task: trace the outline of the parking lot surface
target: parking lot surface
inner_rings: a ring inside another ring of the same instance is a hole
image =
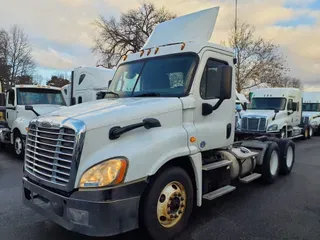
[[[177,240],[195,239],[209,240],[236,240],[240,239],[247,240],[285,239],[292,240],[297,239],[320,240],[320,137],[309,140],[296,142],[296,162],[291,175],[279,178],[274,184],[266,186],[257,181],[247,185],[242,186],[230,194],[210,202],[205,202],[203,207],[196,209],[189,227]],[[114,240],[137,239],[146,239],[142,232],[137,230],[123,235],[110,238],[93,238],[70,232],[64,229],[36,213],[22,204],[21,184],[23,161],[14,158],[10,152],[0,149],[0,239],[7,240],[65,240],[90,240],[97,239]]]

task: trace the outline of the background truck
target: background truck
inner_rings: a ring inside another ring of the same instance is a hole
[[[235,86],[234,55],[232,50],[209,42],[218,13],[218,8],[211,8],[162,23],[157,26],[140,52],[125,56],[119,64],[105,99],[81,104],[32,120],[28,131],[23,183],[23,195],[24,203],[69,230],[92,236],[110,236],[141,227],[154,239],[171,239],[181,232],[187,225],[194,207],[201,206],[204,200],[212,200],[235,190],[239,182],[244,184],[260,178],[266,183],[273,183],[280,174],[289,174],[294,164],[295,145],[290,139],[275,140],[266,137],[234,144],[235,110]],[[43,131],[48,132],[46,136],[38,136]],[[49,138],[51,144],[42,145]]]
[[[253,91],[250,106],[242,115],[236,132],[237,136],[246,137],[254,135],[262,135],[267,134],[274,135],[280,138],[310,138],[312,135],[312,130],[308,124],[302,124],[302,91],[294,88],[261,88]]]
[[[320,92],[304,92],[303,94],[303,98],[302,113],[303,123],[311,126],[310,131],[310,135],[315,134],[315,135],[319,135],[320,131]]]
[[[4,124],[2,123],[4,119],[5,107],[5,93],[2,92],[2,85],[0,81],[0,125]]]
[[[6,99],[5,116],[6,120],[4,125],[0,129],[0,144],[8,144],[13,146],[15,155],[20,158],[24,157],[25,141],[30,120],[40,115],[46,114],[62,108],[66,105],[60,88],[44,86],[44,87],[32,85],[16,85],[15,87],[8,90],[6,94]]]
[[[71,83],[67,85],[62,88],[64,97],[68,106],[78,104],[103,98],[105,93],[106,92],[111,81],[115,71],[113,69],[109,69],[102,67],[78,67],[73,70],[71,74]]]

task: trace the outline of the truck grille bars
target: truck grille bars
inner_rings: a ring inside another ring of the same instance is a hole
[[[266,129],[266,118],[254,117],[253,118],[243,117],[241,121],[241,130],[244,131],[253,131],[258,132],[267,130]]]
[[[76,134],[74,130],[66,127],[57,128],[49,127],[40,127],[35,124],[30,124],[25,146],[26,150],[25,155],[25,170],[30,174],[42,180],[63,186],[65,186],[69,183],[74,152],[76,141]]]

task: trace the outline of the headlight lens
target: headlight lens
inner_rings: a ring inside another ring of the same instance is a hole
[[[278,129],[278,125],[276,124],[269,126],[267,130],[268,131],[274,131]]]
[[[127,168],[127,160],[125,159],[111,159],[96,165],[86,171],[82,176],[80,180],[79,186],[80,188],[97,187],[103,187],[109,185],[115,185],[121,183],[124,179]]]
[[[313,121],[309,124],[312,124],[310,125],[314,127],[318,125],[316,121]]]

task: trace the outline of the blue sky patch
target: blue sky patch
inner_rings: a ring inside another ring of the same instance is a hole
[[[295,27],[301,25],[311,25],[311,26],[315,24],[317,19],[311,16],[299,16],[299,17],[292,19],[284,21],[279,21],[275,24],[276,26],[287,27]]]

